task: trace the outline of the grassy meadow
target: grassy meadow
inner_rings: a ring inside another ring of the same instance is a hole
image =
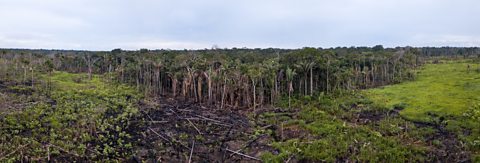
[[[404,118],[415,121],[422,121],[427,122],[431,120],[429,115],[446,116],[461,116],[464,112],[475,104],[480,102],[480,73],[476,72],[478,64],[473,64],[466,61],[460,62],[453,62],[451,61],[438,64],[428,64],[419,72],[416,80],[369,90],[367,92],[367,96],[371,98],[376,104],[384,105],[389,108],[396,106],[405,107],[400,113]],[[470,70],[467,68],[470,64]]]

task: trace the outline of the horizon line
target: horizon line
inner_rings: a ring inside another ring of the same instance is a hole
[[[189,51],[212,50],[218,49],[222,50],[245,49],[251,49],[249,50],[258,49],[264,50],[269,49],[292,50],[297,50],[305,48],[326,49],[350,48],[372,48],[380,45],[385,49],[408,48],[406,47],[415,48],[480,48],[480,46],[394,46],[396,47],[390,46],[386,46],[380,44],[372,46],[347,46],[325,47],[321,47],[305,46],[294,48],[271,47],[216,47],[218,48],[213,47],[207,48],[168,48],[152,49],[148,48],[128,49],[124,49],[120,47],[108,50],[104,49],[105,50],[82,49],[72,49],[50,48],[26,48],[4,47],[0,47],[0,50],[39,50],[62,51],[81,51],[102,52],[106,52],[111,51],[116,49],[120,49],[123,51],[139,51],[143,49],[146,49],[150,51],[182,51],[186,50]]]

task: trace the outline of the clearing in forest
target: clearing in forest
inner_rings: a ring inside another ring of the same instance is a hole
[[[416,80],[369,90],[365,93],[378,104],[384,104],[390,108],[397,106],[405,108],[400,114],[405,118],[416,121],[430,121],[430,115],[435,114],[435,115],[446,116],[450,115],[455,116],[461,115],[474,104],[480,102],[480,74],[477,70],[479,65],[465,61],[459,62],[447,61],[447,62],[436,64],[426,64],[423,69],[419,71]]]

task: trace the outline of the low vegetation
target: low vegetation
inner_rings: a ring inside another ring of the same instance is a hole
[[[440,131],[434,126],[421,126],[399,117],[397,112],[377,105],[366,97],[355,93],[350,93],[335,97],[324,96],[314,100],[301,99],[295,102],[294,107],[299,109],[295,111],[297,116],[285,116],[281,113],[277,114],[270,113],[262,115],[262,119],[266,119],[268,124],[280,124],[281,128],[274,132],[278,138],[272,145],[278,150],[273,153],[267,153],[262,157],[266,162],[303,161],[320,161],[333,162],[337,161],[412,162],[432,162],[440,160],[468,160],[470,155],[462,153],[465,149],[455,149],[443,146],[444,138],[435,136]],[[449,152],[449,155],[443,155],[438,151]],[[460,142],[453,142],[454,145],[460,145]]]
[[[467,109],[480,102],[480,74],[473,69],[479,65],[468,61],[463,61],[457,62],[443,61],[447,63],[435,64],[427,64],[419,74],[416,80],[369,90],[370,97],[378,103],[387,105],[385,106],[391,108],[396,106],[404,108],[400,115],[411,120],[418,121],[430,121],[428,114],[434,114],[440,116],[461,116]]]
[[[187,162],[191,161],[224,162],[252,161],[275,162],[476,162],[480,161],[480,69],[480,48],[414,48],[410,47],[386,48],[376,46],[371,48],[363,47],[320,49],[306,48],[293,50],[277,49],[230,49],[180,50],[155,50],[125,51],[118,49],[106,52],[2,49],[0,59],[0,162],[64,162],[81,161],[118,162]]]
[[[480,73],[475,69],[480,65],[469,60],[465,61],[442,61],[442,63],[430,64],[426,65],[422,71],[418,75],[417,80],[370,90],[367,91],[368,96],[374,100],[377,104],[384,104],[385,107],[390,108],[399,107],[403,109],[400,114],[404,118],[417,122],[422,122],[445,127],[448,131],[456,133],[475,154],[479,157],[480,128],[478,116],[479,111],[478,106],[480,102]]]
[[[93,80],[88,80],[85,74],[73,74],[61,72],[56,72],[51,76],[46,76],[53,84],[53,89],[49,95],[34,91],[32,93],[32,103],[18,111],[9,112],[2,116],[0,127],[0,142],[1,160],[23,160],[25,155],[27,160],[34,161],[48,160],[67,161],[116,159],[131,155],[133,145],[135,141],[132,128],[133,122],[138,112],[136,105],[139,96],[132,88],[120,85],[107,85],[96,75]],[[8,96],[19,96],[14,93],[24,93],[17,88],[26,86],[9,86],[5,89],[15,90],[13,94],[6,92]],[[23,104],[26,101],[15,101]]]

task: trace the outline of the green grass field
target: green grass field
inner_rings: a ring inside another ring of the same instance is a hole
[[[448,62],[440,64],[427,64],[419,73],[415,81],[405,82],[400,84],[392,85],[366,91],[367,96],[377,103],[391,108],[395,105],[402,105],[406,107],[400,114],[405,118],[416,121],[430,121],[429,117],[427,113],[431,113],[444,116],[449,115],[457,116],[461,115],[470,107],[476,103],[480,103],[480,74],[476,71],[478,64],[474,64],[466,62]],[[470,65],[470,71],[466,68]]]

